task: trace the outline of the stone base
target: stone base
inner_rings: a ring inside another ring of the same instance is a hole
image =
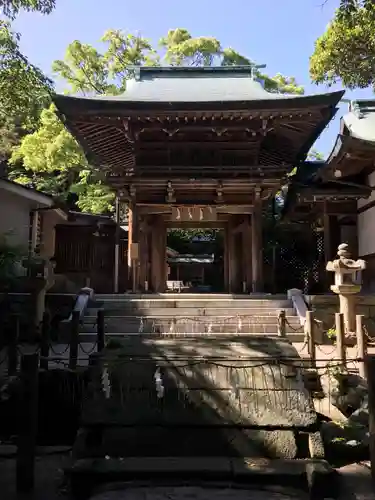
[[[82,500],[89,497],[97,488],[107,483],[132,481],[133,485],[136,481],[147,482],[151,486],[167,484],[190,485],[213,482],[224,484],[229,482],[242,485],[251,484],[252,488],[256,485],[279,485],[297,488],[310,492],[310,500],[316,500],[326,498],[337,498],[339,492],[337,474],[324,460],[272,460],[247,458],[189,457],[184,458],[174,457],[155,458],[149,457],[114,459],[108,458],[79,460],[64,472],[70,477],[73,496]]]

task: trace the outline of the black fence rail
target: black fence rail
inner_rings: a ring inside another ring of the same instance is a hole
[[[71,398],[79,398],[80,414],[80,425],[95,434],[96,441],[100,442],[104,428],[116,428],[131,429],[137,439],[128,445],[136,450],[142,436],[149,436],[152,429],[158,429],[162,432],[173,430],[206,432],[216,429],[227,432],[235,429],[265,431],[292,429],[296,431],[315,432],[319,427],[310,392],[304,378],[305,364],[301,358],[247,357],[228,357],[198,356],[187,358],[176,353],[166,356],[156,351],[129,355],[118,350],[114,352],[102,351],[91,355],[86,378],[82,380],[79,393],[71,394]],[[17,390],[20,403],[19,414],[25,416],[18,421],[17,482],[19,490],[33,489],[34,467],[38,428],[38,412],[40,393],[40,372],[40,361],[54,360],[54,357],[43,357],[40,351],[21,355],[20,369],[17,375]],[[375,420],[375,355],[364,358],[347,359],[347,364],[365,363],[368,376],[370,422]],[[316,368],[320,375],[342,370],[342,363],[338,360]],[[66,391],[78,391],[70,386]],[[370,433],[374,432],[370,424]],[[372,467],[375,462],[372,455]]]

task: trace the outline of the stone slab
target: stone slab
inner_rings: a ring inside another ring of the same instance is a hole
[[[332,469],[323,461],[301,460],[272,460],[243,457],[239,458],[198,457],[156,457],[132,457],[121,459],[107,458],[78,460],[71,466],[66,468],[65,472],[69,477],[74,498],[87,498],[87,493],[108,490],[120,492],[129,491],[129,488],[146,486],[156,488],[165,485],[176,485],[181,487],[194,485],[212,488],[215,484],[218,489],[229,483],[235,489],[251,485],[252,489],[263,487],[270,488],[268,498],[272,498],[272,489],[278,486],[295,488],[294,495],[290,498],[296,498],[296,488],[299,488],[298,498],[304,498],[304,492],[310,488],[310,492],[321,492],[326,479],[332,476]],[[325,490],[332,498],[336,498],[330,487]],[[326,496],[320,496],[318,500],[322,500]]]
[[[339,498],[340,493],[339,490],[339,477],[337,472],[324,460],[318,460],[306,463],[306,473],[310,497],[311,500],[333,499]]]
[[[198,427],[239,425],[256,428],[264,427],[279,429],[309,428],[317,423],[316,415],[310,396],[303,383],[301,373],[301,361],[296,350],[287,340],[257,336],[221,339],[212,337],[189,339],[152,339],[133,336],[121,341],[123,348],[107,352],[104,357],[107,374],[100,373],[100,387],[105,377],[108,381],[106,394],[97,391],[94,398],[86,400],[83,411],[83,425],[147,426],[156,425]],[[165,394],[158,399],[155,384],[155,372],[159,367]]]
[[[84,428],[79,432],[73,448],[73,455],[75,459],[106,456],[117,457],[139,457],[146,456],[163,457],[168,456],[187,457],[192,456],[203,457],[208,453],[218,457],[230,457],[247,456],[255,458],[260,458],[266,456],[273,458],[285,458],[292,459],[297,457],[298,453],[295,437],[293,431],[263,431],[240,429],[224,429],[220,428],[202,429],[132,428],[106,428],[97,442],[90,435],[90,430]]]
[[[244,485],[231,486],[220,484],[211,484],[197,485],[193,484],[179,485],[174,484],[162,485],[123,485],[123,489],[119,488],[115,488],[108,490],[105,488],[99,493],[91,497],[90,500],[193,500],[211,500],[214,498],[217,500],[294,500],[297,498],[300,500],[308,500],[308,494],[298,491],[289,487],[274,488],[270,487],[266,489],[262,487],[257,488]]]
[[[124,479],[128,474],[132,479],[139,475],[146,477],[162,475],[169,476],[178,473],[186,474],[191,477],[202,474],[210,474],[214,479],[223,480],[237,476],[276,476],[281,477],[286,476],[305,476],[307,465],[312,461],[306,460],[272,460],[261,458],[257,459],[247,457],[235,458],[203,457],[143,457],[113,458],[108,457],[104,458],[92,458],[78,460],[71,466],[66,469],[67,474],[84,474],[88,473],[98,475],[123,475]]]

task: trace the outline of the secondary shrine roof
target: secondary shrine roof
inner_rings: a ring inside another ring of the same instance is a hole
[[[351,137],[375,143],[375,100],[359,100],[350,102],[350,111],[341,118],[341,128],[344,135],[346,131]]]
[[[349,108],[349,112],[341,118],[341,122],[340,133],[337,137],[336,141],[327,161],[327,166],[320,172],[320,176],[325,179],[334,178],[338,180],[345,178],[356,177],[360,176],[364,177],[374,169],[375,141],[375,100],[359,100],[350,102]]]

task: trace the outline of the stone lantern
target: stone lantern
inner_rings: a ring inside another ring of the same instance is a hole
[[[331,290],[335,293],[339,295],[340,305],[340,313],[344,314],[345,332],[351,332],[355,331],[355,303],[356,305],[355,295],[359,293],[361,289],[361,273],[366,267],[366,262],[360,259],[356,260],[351,259],[351,253],[349,252],[347,244],[339,244],[337,254],[339,258],[327,263],[326,270],[335,273],[335,283],[331,286]]]

